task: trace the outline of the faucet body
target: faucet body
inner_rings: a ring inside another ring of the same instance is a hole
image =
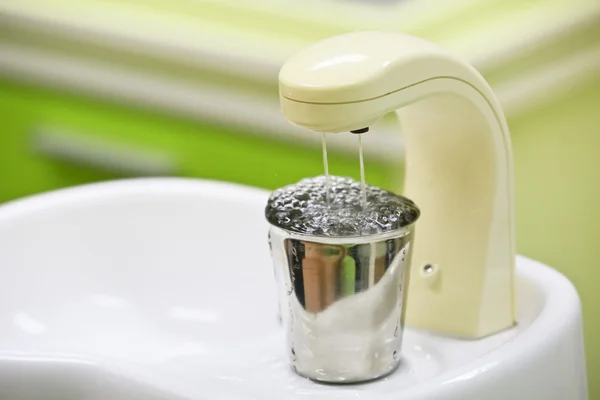
[[[514,277],[515,249],[512,155],[508,128],[501,108],[490,87],[473,67],[426,41],[397,33],[371,32],[356,32],[330,38],[310,46],[289,59],[279,73],[281,110],[290,122],[317,132],[336,132],[360,130],[370,126],[388,112],[398,112],[405,140],[406,173],[404,194],[417,203],[422,213],[417,225],[408,295],[406,323],[413,327],[457,337],[480,338],[513,326],[516,320]]]

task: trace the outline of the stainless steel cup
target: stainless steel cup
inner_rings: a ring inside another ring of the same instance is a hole
[[[293,369],[302,376],[318,381],[336,383],[362,382],[382,377],[392,372],[400,362],[406,292],[409,275],[414,223],[384,234],[359,237],[334,237],[302,235],[271,225],[269,233],[269,239],[279,293],[280,311],[287,338],[287,350]]]

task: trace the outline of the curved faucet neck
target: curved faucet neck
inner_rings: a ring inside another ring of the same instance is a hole
[[[458,93],[449,87],[398,110],[404,136],[406,169],[403,193],[419,205],[422,215],[416,227],[416,240],[413,255],[406,323],[413,326],[461,337],[483,337],[512,326],[515,321],[514,266],[515,259],[512,161],[508,133],[502,129],[503,116],[488,115],[492,109],[474,89],[462,87]]]

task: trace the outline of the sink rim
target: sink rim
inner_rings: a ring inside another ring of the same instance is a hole
[[[517,256],[517,277],[519,282],[525,281],[535,285],[545,304],[541,311],[525,329],[512,328],[518,330],[519,341],[510,339],[499,348],[493,348],[486,354],[461,366],[437,375],[429,380],[427,385],[419,384],[406,389],[403,394],[409,396],[420,396],[430,392],[433,386],[446,386],[450,384],[457,390],[469,390],[459,387],[472,384],[474,377],[501,375],[510,372],[512,360],[517,359],[525,360],[534,359],[544,350],[543,344],[557,340],[563,335],[569,335],[564,331],[579,323],[581,306],[577,292],[571,282],[559,272],[538,262],[522,256]],[[89,184],[36,195],[10,202],[0,206],[0,224],[11,224],[23,217],[57,206],[65,207],[73,203],[92,199],[97,200],[105,196],[147,193],[196,193],[214,198],[233,197],[263,207],[270,192],[265,190],[237,184],[206,180],[179,178],[137,178]],[[0,351],[0,360],[6,357],[8,353]],[[567,322],[559,326],[554,323],[558,320]],[[99,369],[103,369],[102,364],[98,364]],[[518,298],[516,307],[520,306]],[[556,329],[548,329],[549,325]]]

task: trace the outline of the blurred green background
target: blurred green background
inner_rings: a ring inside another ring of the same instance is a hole
[[[288,126],[279,114],[277,100],[277,70],[287,56],[303,46],[321,38],[355,29],[387,29],[418,35],[445,46],[473,63],[493,86],[506,111],[513,142],[516,178],[518,252],[551,265],[573,280],[582,298],[591,399],[600,399],[600,295],[598,290],[600,249],[596,242],[600,237],[600,189],[597,174],[600,169],[600,4],[597,0],[463,1],[325,1],[301,5],[271,1],[249,4],[239,1],[163,0],[95,1],[0,1],[0,202],[55,189],[96,181],[126,177],[168,175],[224,180],[271,189],[323,172],[319,136]],[[370,183],[394,190],[402,190],[402,137],[394,117],[384,120],[365,138],[367,179]],[[330,139],[330,173],[359,177],[355,141],[341,133]]]

